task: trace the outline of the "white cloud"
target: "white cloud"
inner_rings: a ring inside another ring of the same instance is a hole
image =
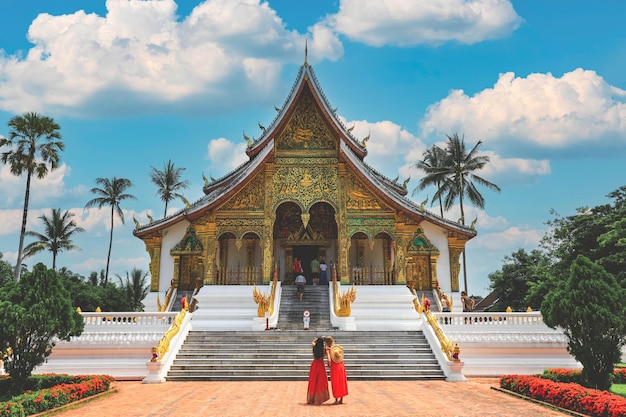
[[[615,146],[617,141],[626,143],[626,91],[611,86],[593,71],[585,70],[579,68],[558,78],[550,74],[532,74],[525,78],[518,78],[512,73],[501,74],[495,85],[470,97],[461,90],[454,90],[447,97],[430,107],[422,123],[423,134],[428,135],[434,132],[439,134],[464,133],[466,137],[491,143],[516,140],[536,147],[560,149],[577,144],[593,144],[597,146]]]
[[[353,128],[352,133],[359,141],[369,135],[370,137],[366,145],[368,152],[365,161],[376,170],[393,179],[399,176],[400,183],[410,177],[407,188],[410,194],[417,185],[419,180],[423,176],[423,172],[417,170],[414,165],[423,158],[423,153],[427,147],[421,139],[400,126],[390,121],[370,122],[364,120],[354,121],[347,121],[340,117],[345,126]],[[532,181],[537,177],[550,174],[551,170],[549,161],[545,159],[540,160],[519,158],[505,158],[492,151],[485,151],[480,153],[489,157],[490,161],[483,170],[477,173],[482,177],[498,184],[525,183]],[[420,199],[426,194],[420,194]],[[445,147],[443,143],[439,145]]]
[[[196,6],[188,16],[180,18],[176,15],[177,6],[173,0],[107,0],[106,5],[107,15],[87,14],[83,11],[58,16],[42,13],[31,24],[27,37],[34,45],[25,56],[0,56],[0,109],[12,112],[39,111],[84,115],[96,110],[129,113],[153,108],[182,111],[200,106],[226,109],[241,105],[243,101],[259,100],[276,85],[283,65],[302,61],[306,35],[287,30],[284,23],[268,3],[260,0],[233,1],[227,0],[208,0]],[[321,60],[326,52],[335,60],[342,50],[336,37],[329,31],[315,26],[311,32],[312,44],[329,45],[315,51],[316,57]],[[245,90],[246,94],[233,94],[233,89]]]
[[[421,44],[437,44],[449,41],[454,41],[466,44],[473,44],[484,40],[505,37],[520,26],[522,20],[516,13],[509,0],[441,0],[437,1],[427,0],[341,0],[339,13],[328,16],[325,23],[339,33],[343,34],[351,39],[375,46],[391,45],[410,46]]]
[[[508,253],[512,253],[519,248],[537,248],[541,239],[545,235],[545,230],[536,229],[529,227],[525,228],[515,227],[510,227],[500,231],[491,233],[482,233],[472,240],[473,249],[482,248],[489,250],[495,250],[507,252],[506,248],[509,248]]]
[[[72,209],[72,211],[76,211],[77,215],[74,219],[76,221],[77,225],[89,232],[101,232],[105,230],[109,233],[111,222],[111,212],[110,206],[105,205],[100,210],[96,207],[85,209]],[[123,224],[117,213],[114,216],[114,220],[113,225],[114,229],[114,233],[122,228],[127,228],[134,224],[132,220],[134,215],[141,224],[143,219],[148,219],[145,215],[145,211],[141,214],[133,210],[128,210],[122,209],[125,223]]]
[[[66,176],[70,175],[71,169],[63,162],[57,169],[49,171],[47,175],[42,179],[38,179],[36,175],[31,176],[31,184],[29,200],[29,207],[32,203],[35,206],[64,196],[68,191],[65,186],[64,180]],[[9,164],[4,164],[0,166],[0,193],[3,197],[0,201],[0,206],[14,206],[18,204],[22,207],[26,184],[26,177],[24,174],[19,177],[11,174]],[[73,194],[81,193],[80,189],[69,190]]]
[[[404,180],[410,175],[408,167],[401,167],[399,173],[397,167],[402,165],[406,161],[413,163],[409,158],[420,156],[426,148],[422,141],[417,137],[400,126],[390,121],[369,122],[365,120],[347,121],[342,117],[340,117],[345,126],[352,130],[352,134],[357,140],[361,141],[368,136],[370,137],[366,144],[368,154],[365,159],[365,162],[376,170],[392,179],[401,174],[401,180]]]
[[[207,157],[211,162],[211,168],[215,170],[216,175],[213,176],[217,179],[217,175],[228,173],[245,162],[249,159],[245,152],[247,144],[243,143],[236,143],[224,138],[220,138],[209,141]]]

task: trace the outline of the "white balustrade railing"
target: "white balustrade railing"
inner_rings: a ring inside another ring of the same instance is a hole
[[[505,312],[475,312],[453,313],[436,312],[436,316],[439,324],[444,330],[446,326],[468,325],[472,325],[484,327],[499,326],[537,326],[546,327],[540,312],[513,312],[509,313]]]
[[[179,313],[175,312],[89,312],[83,312],[82,314],[85,324],[85,330],[89,327],[89,331],[93,331],[92,327],[103,327],[126,326],[131,326],[135,328],[139,328],[147,326],[164,326],[167,330],[173,319]]]

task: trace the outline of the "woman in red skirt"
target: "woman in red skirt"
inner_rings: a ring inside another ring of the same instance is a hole
[[[310,404],[320,405],[324,402],[330,399],[330,394],[328,388],[328,378],[324,361],[325,351],[324,342],[324,338],[318,337],[312,342],[313,348],[313,354],[314,358],[312,362],[308,381],[307,398],[307,403]]]
[[[343,404],[343,397],[348,395],[347,377],[345,367],[343,360],[343,349],[341,346],[334,344],[333,338],[327,335],[325,339],[326,345],[326,352],[327,360],[330,370],[330,377],[332,388],[333,397],[335,398],[335,404]]]

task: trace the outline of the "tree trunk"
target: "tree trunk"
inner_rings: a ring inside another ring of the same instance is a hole
[[[114,207],[112,204],[111,209],[111,222],[110,239],[107,258],[106,268],[103,287],[106,288],[108,283],[109,266],[111,253],[112,245],[113,234],[114,218]]]
[[[23,246],[26,229],[28,210],[29,197],[30,193],[31,173],[32,172],[28,171],[26,181],[26,189],[25,193],[23,215],[21,229],[19,244],[18,255],[15,270],[15,277],[16,281],[20,281],[21,271],[21,267],[23,255]]]

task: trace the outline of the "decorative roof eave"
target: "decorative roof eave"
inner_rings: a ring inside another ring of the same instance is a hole
[[[184,219],[191,222],[203,216],[207,211],[212,209],[224,202],[245,185],[250,178],[257,172],[265,161],[271,157],[273,149],[273,140],[271,140],[254,159],[252,159],[243,164],[221,179],[215,181],[215,186],[212,182],[208,187],[204,186],[204,191],[208,193],[204,196],[184,209],[165,218],[137,228],[132,232],[136,236],[142,238],[158,234],[164,229]]]
[[[311,66],[305,62],[300,68],[298,74],[287,98],[280,109],[277,108],[277,114],[269,127],[263,129],[262,135],[257,139],[249,143],[246,152],[251,159],[262,149],[267,141],[277,135],[286,121],[288,115],[304,87],[305,83],[311,87],[315,99],[325,112],[326,119],[341,139],[340,141],[348,144],[353,151],[362,159],[367,155],[367,150],[363,143],[359,142],[339,119],[336,114],[336,110],[332,108],[319,83]]]
[[[386,202],[395,208],[421,220],[425,219],[449,230],[451,229],[460,234],[470,239],[476,236],[477,232],[471,228],[441,217],[421,208],[414,202],[403,195],[396,192],[391,188],[385,186],[381,179],[381,174],[375,173],[361,160],[342,144],[340,151],[350,165],[366,179],[371,184],[379,190]]]

